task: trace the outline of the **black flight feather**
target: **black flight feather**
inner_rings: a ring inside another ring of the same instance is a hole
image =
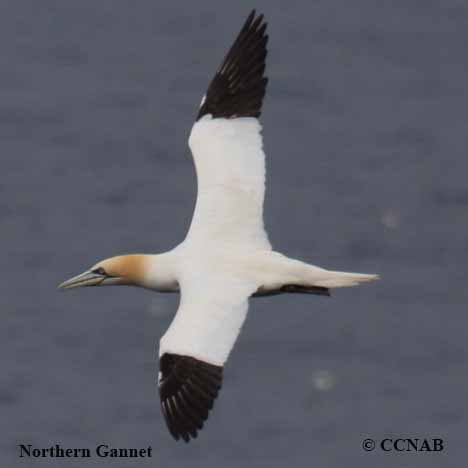
[[[159,390],[162,410],[166,423],[171,434],[176,440],[183,439],[186,443],[192,438],[196,438],[198,430],[202,429],[222,385],[223,373],[223,367],[214,365],[191,357],[169,353],[164,353],[160,359],[160,367]]]
[[[262,104],[266,89],[268,79],[264,76],[268,37],[265,33],[267,25],[263,20],[263,15],[257,16],[254,9],[249,16],[210,84],[203,103],[200,108],[197,116],[197,120],[210,113],[214,118],[260,117]]]

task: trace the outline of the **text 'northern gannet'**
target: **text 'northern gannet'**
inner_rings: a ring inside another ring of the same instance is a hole
[[[377,275],[330,271],[287,257],[272,249],[263,222],[263,208],[265,185],[265,163],[259,119],[268,79],[264,76],[268,37],[263,16],[252,11],[213,79],[203,99],[189,139],[197,173],[198,193],[193,218],[185,240],[171,251],[158,255],[149,254],[123,255],[100,261],[89,270],[61,284],[60,288],[67,289],[85,286],[132,285],[163,292],[181,291],[179,308],[169,328],[160,341],[159,389],[162,409],[169,431],[175,439],[189,440],[196,437],[205,422],[222,385],[223,368],[246,317],[249,297],[287,293],[301,293],[329,295],[331,288],[351,286],[378,279]]]

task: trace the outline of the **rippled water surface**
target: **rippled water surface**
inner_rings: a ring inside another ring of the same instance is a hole
[[[16,445],[90,447],[103,443],[118,447],[153,447],[153,458],[137,461],[115,460],[108,466],[221,467],[462,467],[466,460],[468,357],[467,331],[468,197],[466,140],[468,132],[468,6],[465,2],[401,0],[391,2],[328,0],[308,2],[255,2],[268,18],[271,39],[268,71],[270,82],[263,119],[269,178],[266,205],[266,223],[275,248],[329,268],[382,274],[381,283],[336,292],[331,298],[299,296],[272,297],[253,301],[246,325],[226,369],[225,384],[214,411],[198,440],[187,446],[171,440],[160,413],[156,384],[158,342],[177,308],[177,299],[130,288],[86,289],[63,294],[55,290],[56,284],[101,259],[118,253],[166,251],[182,239],[190,219],[197,187],[186,140],[198,106],[209,80],[252,5],[247,2],[81,1],[77,2],[4,0],[0,8],[0,237],[2,243],[0,292],[2,369],[0,376],[0,457],[2,466],[37,466],[39,461],[18,459]],[[360,446],[365,438],[443,437],[446,447],[443,453],[365,453]],[[103,461],[48,460],[40,466],[99,467]]]

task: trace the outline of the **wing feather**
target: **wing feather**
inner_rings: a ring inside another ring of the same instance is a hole
[[[263,208],[265,189],[265,156],[262,148],[261,127],[257,119],[249,118],[242,118],[231,120],[205,118],[194,125],[189,142],[194,157],[198,186],[197,200],[191,224],[187,236],[187,241],[198,243],[240,248],[245,251],[258,249],[267,250],[272,249],[264,227]]]
[[[263,15],[255,16],[255,9],[249,16],[210,84],[197,116],[197,120],[208,114],[214,118],[259,117],[261,113],[261,108],[268,80],[264,75],[268,37],[265,33],[267,25],[263,20]]]
[[[171,435],[177,440],[181,438],[185,441],[195,438],[207,419],[222,386],[224,364],[238,336],[247,313],[248,299],[255,289],[255,285],[238,278],[220,274],[216,277],[203,271],[198,271],[181,282],[181,303],[172,323],[160,342],[160,362],[159,389],[162,412]]]
[[[223,367],[238,336],[248,310],[248,299],[257,289],[257,285],[245,278],[245,272],[232,270],[229,259],[237,252],[271,249],[263,222],[263,208],[265,185],[265,162],[259,117],[268,79],[264,76],[267,40],[266,23],[252,11],[212,81],[204,98],[189,139],[197,174],[198,192],[195,210],[189,231],[181,249],[186,249],[190,262],[189,272],[183,271],[178,280],[181,292],[181,303],[172,323],[160,342],[160,369],[159,388],[162,411],[171,435],[186,442],[196,437],[206,420],[222,385]],[[210,249],[210,255],[203,255],[208,245]],[[231,257],[222,258],[227,252]]]
[[[164,352],[160,359],[160,368],[159,389],[162,411],[171,434],[177,441],[181,438],[186,442],[198,436],[198,430],[202,429],[222,385],[223,367],[210,364],[192,357]]]
[[[264,228],[263,209],[265,186],[265,159],[259,118],[268,79],[264,76],[268,37],[263,16],[252,11],[210,84],[189,139],[189,144],[194,158],[198,184],[197,201],[187,240],[199,244],[208,243],[240,248],[244,250],[261,249],[272,249]]]

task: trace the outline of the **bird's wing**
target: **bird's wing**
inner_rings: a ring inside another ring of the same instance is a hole
[[[187,239],[202,244],[209,242],[219,245],[232,245],[255,249],[271,249],[263,222],[263,206],[265,187],[265,156],[262,146],[261,126],[258,120],[268,79],[264,76],[267,38],[265,22],[262,15],[256,17],[253,10],[214,77],[203,100],[188,142],[194,158],[198,183],[198,194],[194,213]]]
[[[159,354],[160,358],[159,389],[162,411],[171,434],[177,440],[181,438],[188,442],[191,438],[195,438],[206,420],[221,387],[223,376],[223,367],[234,344],[247,314],[249,296],[254,292],[255,286],[244,279],[210,270],[180,279],[181,301],[178,311],[165,335],[161,338]]]

